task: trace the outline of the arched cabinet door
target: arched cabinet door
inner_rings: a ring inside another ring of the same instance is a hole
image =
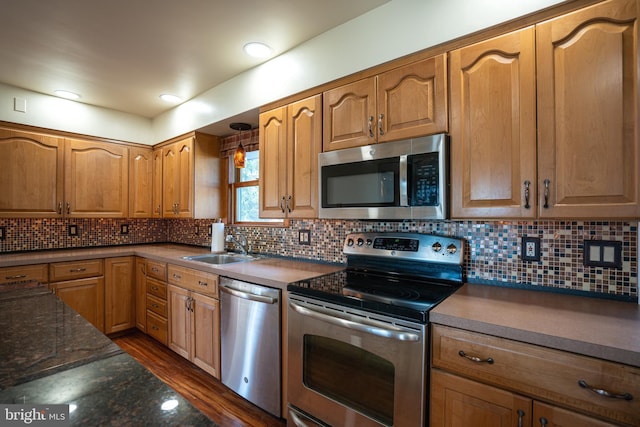
[[[640,153],[638,129],[638,2],[634,0],[609,0],[536,25],[537,44],[538,106],[539,217],[600,218],[637,218],[640,214]]]
[[[536,214],[536,146],[535,49],[534,28],[529,27],[453,51],[450,55],[451,127],[451,201],[453,218],[533,218]]]
[[[0,217],[62,217],[64,183],[63,174],[64,138],[56,137],[43,134],[21,132],[5,128],[0,128],[0,181],[1,185],[0,198]]]

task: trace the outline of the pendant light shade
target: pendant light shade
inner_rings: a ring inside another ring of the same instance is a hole
[[[234,154],[234,166],[237,168],[244,168],[245,166],[246,153],[240,141],[239,144]],[[242,131],[251,130],[251,125],[244,123],[231,123],[230,128],[234,130],[239,131],[241,136]]]

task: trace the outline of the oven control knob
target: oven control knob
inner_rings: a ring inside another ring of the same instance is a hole
[[[354,240],[351,238],[350,237],[347,241],[347,246],[352,247],[354,244]]]
[[[362,245],[363,247],[364,242],[365,241],[361,238],[358,238],[357,242],[357,246],[361,247]]]
[[[449,244],[447,247],[447,252],[450,254],[454,254],[456,253],[458,249],[457,248],[454,244]]]
[[[435,242],[432,246],[432,250],[435,252],[440,252],[442,248],[442,246],[440,242]]]
[[[366,246],[368,247],[372,246],[373,242],[371,239],[367,239],[366,242]]]

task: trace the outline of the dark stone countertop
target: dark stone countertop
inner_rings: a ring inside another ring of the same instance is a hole
[[[71,425],[120,425],[124,426],[155,425],[205,426],[215,424],[121,349],[82,317],[47,290],[46,286],[27,284],[21,288],[0,288],[0,403],[7,404],[45,405],[62,404],[74,405],[75,409],[70,415]],[[178,405],[170,410],[161,410],[161,404],[174,398]]]

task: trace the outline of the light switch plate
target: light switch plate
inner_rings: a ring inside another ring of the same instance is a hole
[[[585,266],[614,268],[621,269],[622,267],[622,241],[598,240],[584,240],[584,246],[583,257]]]
[[[78,228],[76,224],[72,224],[68,225],[68,235],[73,237],[74,236],[78,236]]]
[[[523,236],[521,244],[521,259],[524,261],[533,261],[537,262],[540,261],[541,254],[540,247],[540,238],[538,237]]]
[[[129,233],[129,224],[121,224],[120,229],[120,234],[122,234],[124,235]]]
[[[302,245],[310,245],[310,230],[299,230],[299,244]]]

